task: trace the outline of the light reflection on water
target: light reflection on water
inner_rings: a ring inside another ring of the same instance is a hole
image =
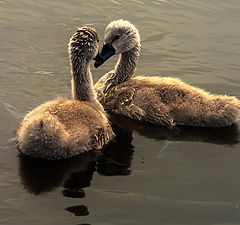
[[[222,1],[170,0],[142,0],[130,1],[116,0],[112,1],[104,0],[99,4],[92,0],[88,1],[71,0],[67,1],[33,1],[19,0],[13,1],[1,0],[0,5],[0,41],[1,45],[0,58],[0,111],[1,115],[0,126],[0,224],[154,224],[238,224],[240,218],[239,205],[240,197],[239,186],[240,158],[239,129],[235,127],[220,129],[181,128],[180,132],[175,133],[165,129],[128,121],[120,122],[123,127],[118,130],[119,139],[109,145],[104,152],[104,157],[90,155],[55,164],[50,164],[27,159],[18,158],[13,139],[15,129],[24,114],[41,103],[59,96],[70,97],[70,82],[69,61],[67,53],[67,40],[76,27],[88,24],[95,27],[99,32],[102,41],[105,26],[112,20],[122,18],[128,19],[138,27],[142,41],[142,51],[136,74],[142,74],[178,77],[187,82],[198,86],[214,93],[234,95],[240,97],[240,62],[240,6],[237,0]],[[94,81],[114,67],[116,56],[97,70],[93,68]]]

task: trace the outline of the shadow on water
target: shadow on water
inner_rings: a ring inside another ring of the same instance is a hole
[[[62,194],[66,197],[71,198],[85,198],[85,193],[84,188],[89,187],[95,171],[103,176],[129,175],[134,151],[134,147],[132,144],[132,135],[134,130],[140,135],[158,140],[184,141],[197,142],[203,142],[224,145],[228,145],[232,146],[239,143],[239,130],[238,126],[234,125],[230,127],[222,128],[208,128],[186,127],[179,127],[176,129],[172,129],[156,126],[152,124],[139,122],[122,116],[111,114],[110,119],[112,122],[112,126],[116,136],[101,152],[96,152],[92,151],[85,153],[73,158],[57,161],[50,161],[32,158],[25,156],[19,154],[19,173],[21,178],[21,182],[25,189],[29,192],[36,195],[52,191],[58,187],[63,186]],[[75,205],[64,208],[68,211],[76,216],[85,216],[90,214],[86,205]]]
[[[240,135],[239,126],[236,124],[231,125],[233,126],[218,128],[195,127],[191,126],[178,126],[172,129],[168,128],[164,126],[158,126],[153,124],[137,121],[121,115],[110,114],[110,119],[113,124],[113,127],[118,127],[118,131],[122,130],[122,132],[128,133],[134,131],[136,131],[139,135],[157,140],[183,141],[192,142],[199,142],[215,144],[222,145],[227,145],[232,146],[240,142]],[[119,133],[115,131],[117,134]]]
[[[50,161],[39,159],[32,158],[23,155],[19,155],[19,173],[21,178],[21,182],[25,189],[29,192],[36,195],[52,191],[59,186],[63,186],[64,188],[62,192],[63,196],[71,198],[81,198],[85,197],[85,192],[82,188],[89,187],[92,179],[92,176],[95,170],[96,161],[98,157],[94,152],[88,152],[73,158],[57,161]],[[88,209],[85,205],[74,205],[64,209],[77,216],[85,216],[89,214]]]
[[[20,154],[18,158],[19,160],[19,174],[21,179],[21,183],[28,192],[32,194],[38,195],[55,190],[58,187],[63,187],[62,193],[64,197],[73,198],[85,198],[85,192],[83,188],[90,187],[94,172],[104,175],[129,175],[133,150],[133,146],[131,145],[132,139],[132,132],[117,132],[120,134],[113,140],[100,152],[91,151],[72,158],[56,161],[51,161],[33,158]],[[76,216],[84,216],[89,215],[88,207],[84,205],[75,205],[64,208]]]
[[[96,155],[92,152],[88,152],[73,158],[57,161],[51,161],[34,158],[29,157],[24,155],[19,155],[19,173],[21,178],[21,182],[25,189],[29,192],[33,194],[38,195],[42,193],[53,191],[57,187],[63,185],[66,180],[70,179],[72,174],[77,173],[83,173],[87,171],[91,168],[92,164],[95,164],[96,160]]]
[[[20,153],[18,158],[19,160],[19,174],[21,179],[21,183],[28,192],[37,195],[47,192],[49,192],[60,186],[64,186],[63,195],[66,197],[77,198],[81,198],[85,196],[85,194],[82,188],[89,187],[94,173],[96,170],[99,174],[106,175],[129,175],[133,151],[132,138],[132,132],[124,133],[126,132],[118,132],[117,135],[101,152],[91,151],[84,153],[72,158],[61,160],[45,160],[26,156]]]
[[[132,130],[129,130],[123,129],[118,126],[113,124],[112,127],[116,135],[116,137],[102,150],[104,157],[103,157],[98,161],[97,168],[97,172],[102,175],[109,176],[124,175],[128,175],[131,173],[130,166],[131,168],[131,163],[134,151],[134,147],[132,144]]]

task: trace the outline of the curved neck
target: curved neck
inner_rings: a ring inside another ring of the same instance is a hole
[[[122,53],[119,57],[118,61],[115,67],[115,71],[114,82],[115,84],[119,84],[126,81],[132,77],[136,68],[137,61],[140,54],[140,45],[136,46],[132,49],[126,52]]]
[[[93,84],[92,75],[90,69],[90,61],[80,58],[79,56],[75,58],[71,55],[72,81],[72,98],[81,101],[95,101],[95,94],[93,88]]]

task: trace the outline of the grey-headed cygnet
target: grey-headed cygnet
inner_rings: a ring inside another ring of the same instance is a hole
[[[102,65],[107,59],[116,54],[120,54],[119,59],[114,69],[103,76],[99,80],[93,87],[97,93],[97,97],[105,109],[117,114],[121,114],[131,118],[145,121],[161,125],[173,126],[176,125],[185,125],[207,127],[224,127],[232,124],[239,120],[240,116],[240,101],[235,97],[211,94],[203,90],[187,84],[176,78],[162,77],[133,76],[140,53],[140,36],[136,27],[128,21],[124,20],[118,20],[112,22],[106,27],[104,41],[104,45],[101,51],[95,59],[95,67]]]

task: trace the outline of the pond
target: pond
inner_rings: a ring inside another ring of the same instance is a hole
[[[82,225],[167,224],[171,225],[240,224],[240,161],[239,124],[226,128],[212,129],[188,127],[180,127],[179,132],[172,132],[165,128],[136,122],[123,117],[111,116],[118,137],[103,150],[103,155],[96,161],[96,155],[89,153],[70,159],[57,162],[50,162],[18,156],[14,138],[15,131],[24,115],[43,102],[59,97],[71,97],[70,72],[67,46],[69,38],[78,26],[88,25],[95,27],[99,33],[101,46],[103,41],[104,29],[110,21],[122,18],[129,20],[140,30],[142,49],[136,73],[140,75],[177,77],[188,83],[214,93],[232,95],[240,98],[240,5],[238,0],[201,0],[106,0],[98,1],[62,0],[55,1],[39,0],[0,0],[0,7],[0,126],[0,224],[9,225],[71,224]],[[94,82],[114,67],[118,57],[114,56],[99,69],[92,68]]]

